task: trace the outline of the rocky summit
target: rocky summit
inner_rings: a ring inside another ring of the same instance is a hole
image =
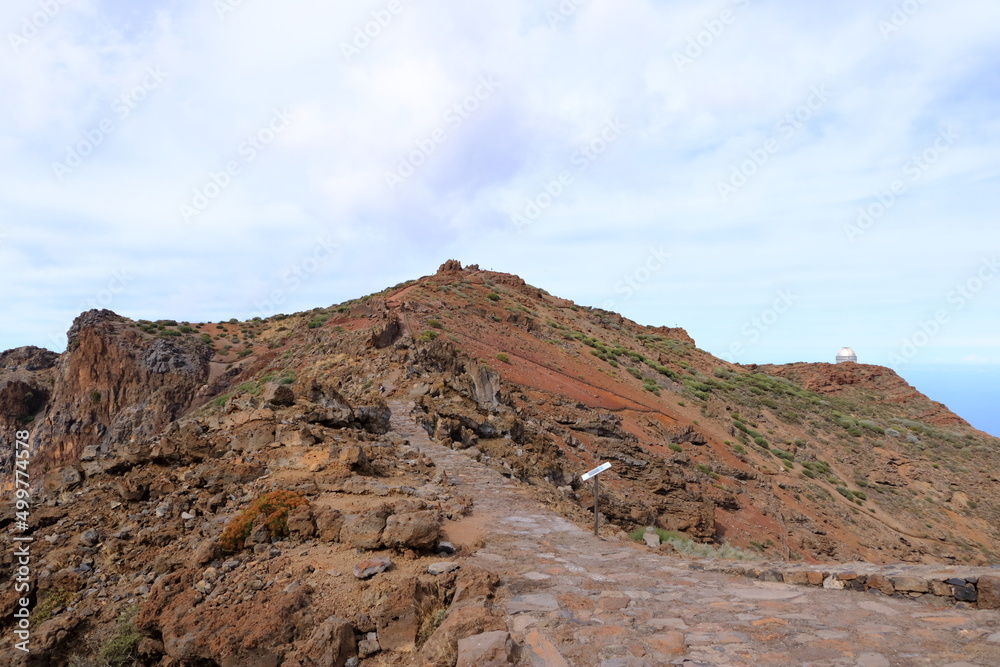
[[[488,666],[800,665],[804,666],[1000,665],[1000,442],[918,392],[888,368],[853,363],[741,366],[703,352],[683,329],[643,326],[614,313],[575,304],[511,276],[448,260],[435,274],[348,302],[288,315],[207,323],[131,320],[104,309],[77,317],[62,355],[31,346],[0,353],[0,519],[9,545],[0,555],[0,665],[205,667]],[[612,466],[600,475],[596,536],[594,485],[580,476],[604,462]]]

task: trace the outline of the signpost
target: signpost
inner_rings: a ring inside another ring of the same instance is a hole
[[[594,529],[594,535],[598,537],[599,521],[599,515],[598,510],[599,500],[599,492],[598,475],[603,472],[611,468],[611,463],[607,462],[581,475],[581,481],[585,482],[592,477],[594,478],[594,512],[595,516]]]

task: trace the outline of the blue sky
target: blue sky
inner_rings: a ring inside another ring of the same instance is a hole
[[[72,317],[90,306],[107,307],[133,318],[212,320],[287,312],[335,303],[431,272],[447,257],[518,274],[532,283],[585,304],[612,308],[641,323],[684,326],[711,353],[743,364],[831,360],[841,345],[852,345],[865,363],[886,364],[981,428],[1000,434],[992,406],[1000,384],[1000,231],[995,224],[1000,158],[1000,6],[993,2],[847,1],[832,5],[784,1],[514,0],[498,3],[386,0],[352,3],[239,1],[9,0],[0,7],[0,120],[0,314],[0,349],[33,343],[61,351]]]

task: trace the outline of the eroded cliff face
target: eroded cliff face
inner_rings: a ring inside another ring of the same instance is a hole
[[[69,331],[67,351],[60,356],[51,374],[51,386],[32,427],[32,448],[37,454],[34,462],[38,471],[44,473],[75,465],[83,458],[99,461],[116,448],[126,448],[154,438],[169,424],[193,406],[199,390],[208,380],[211,349],[199,340],[175,340],[150,336],[109,310],[93,310],[79,315]]]

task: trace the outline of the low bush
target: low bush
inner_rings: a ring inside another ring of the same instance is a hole
[[[288,535],[287,518],[291,509],[308,504],[308,500],[301,494],[286,490],[278,490],[264,495],[251,502],[250,506],[238,516],[231,520],[224,530],[219,541],[220,546],[226,553],[234,553],[243,549],[246,541],[258,516],[264,516],[266,524],[273,537],[283,537]]]
[[[135,625],[134,619],[138,611],[138,605],[132,605],[122,610],[119,615],[115,632],[102,646],[100,650],[100,657],[104,664],[110,667],[122,667],[135,664],[138,658],[137,649],[142,636]]]

